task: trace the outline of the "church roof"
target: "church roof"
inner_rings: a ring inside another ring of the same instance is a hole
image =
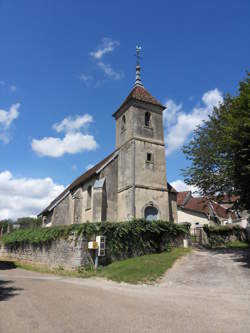
[[[65,190],[50,203],[48,207],[43,210],[38,216],[45,214],[51,210],[72,190],[78,187],[91,177],[98,173],[98,171],[114,157],[115,153],[116,152],[113,152],[93,167],[74,180]]]
[[[134,100],[135,100],[147,103],[161,107],[163,109],[165,109],[165,107],[155,98],[142,86],[138,85],[135,85],[134,87],[127,97],[118,109],[113,115],[113,116],[123,108],[129,101]]]

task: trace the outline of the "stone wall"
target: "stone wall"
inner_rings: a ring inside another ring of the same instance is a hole
[[[26,244],[15,246],[2,246],[0,249],[0,257],[7,257],[20,260],[39,264],[43,264],[50,267],[57,267],[62,266],[67,269],[75,269],[82,266],[88,266],[93,263],[89,250],[87,248],[88,243],[86,239],[79,237],[78,240],[77,240],[74,235],[68,237],[68,239],[60,239],[51,241],[49,244],[43,244],[39,245],[31,244]]]

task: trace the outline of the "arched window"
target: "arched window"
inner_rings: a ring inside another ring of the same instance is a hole
[[[122,120],[121,129],[122,131],[125,130],[126,126],[126,119],[125,115],[122,116]]]
[[[156,207],[152,206],[149,206],[145,208],[144,214],[144,218],[148,221],[158,220],[158,209]]]
[[[91,208],[92,194],[92,186],[90,186],[92,185],[88,186],[87,191],[87,209],[90,209]]]
[[[151,116],[150,112],[146,112],[145,115],[145,125],[146,127],[150,127],[150,124]]]

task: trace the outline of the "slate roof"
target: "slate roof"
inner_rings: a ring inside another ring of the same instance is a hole
[[[167,108],[164,106],[155,98],[142,86],[135,86],[124,101],[118,109],[113,115],[113,116],[126,105],[129,101],[134,100],[140,101],[155,105],[160,107],[163,109]]]
[[[38,216],[45,214],[61,199],[66,195],[66,193],[78,187],[82,184],[87,180],[96,174],[98,170],[104,166],[115,154],[115,152],[113,152],[93,167],[74,180],[64,191],[51,202],[49,206],[44,209]]]

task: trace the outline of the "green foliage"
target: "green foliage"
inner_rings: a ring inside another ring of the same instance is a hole
[[[203,228],[204,232],[206,233],[208,238],[209,244],[212,247],[222,246],[226,246],[235,241],[245,242],[247,239],[247,233],[246,229],[243,228],[238,225],[213,226],[211,226],[205,225]]]
[[[56,239],[63,238],[67,239],[69,235],[75,234],[78,237],[82,236],[91,241],[96,235],[102,235],[106,236],[107,242],[107,255],[106,257],[109,263],[115,259],[123,259],[128,257],[137,256],[145,254],[165,251],[168,247],[173,245],[178,237],[183,237],[189,233],[189,224],[178,224],[162,221],[156,221],[134,220],[134,221],[114,223],[108,222],[75,224],[67,226],[59,226],[47,228],[41,228],[19,229],[3,236],[3,243],[8,246],[17,246],[21,244],[44,244]]]
[[[16,223],[20,225],[20,228],[37,228],[42,226],[42,219],[41,217],[37,218],[27,217],[21,217],[23,218],[18,218]]]
[[[98,275],[120,282],[125,282],[135,284],[155,281],[163,275],[167,269],[171,268],[174,263],[177,259],[190,251],[190,249],[178,248],[174,248],[170,251],[165,252],[158,254],[153,254],[124,260],[113,263],[105,267],[100,271]]]
[[[0,232],[5,233],[7,232],[8,226],[13,224],[13,221],[9,219],[4,219],[6,220],[1,220],[0,223]]]
[[[228,95],[224,98],[224,102],[219,107],[214,109],[208,120],[195,130],[194,135],[189,144],[183,147],[183,151],[186,156],[191,162],[191,166],[182,171],[187,184],[196,186],[200,189],[203,196],[212,197],[225,194],[231,196],[232,194],[239,195],[241,204],[246,209],[250,209],[250,193],[249,189],[250,185],[250,77],[249,72],[244,82],[240,82],[239,92],[236,98]]]

